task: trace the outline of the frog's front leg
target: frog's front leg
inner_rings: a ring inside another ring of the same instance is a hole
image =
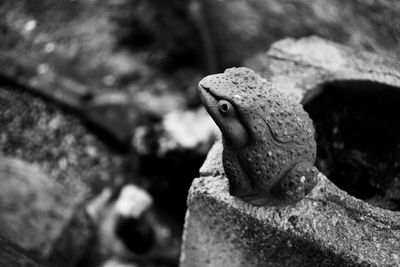
[[[229,180],[229,191],[230,195],[237,197],[242,197],[248,195],[252,192],[252,186],[248,177],[244,170],[243,170],[239,161],[237,157],[237,153],[236,153],[228,148],[224,148],[223,153],[223,165],[225,173]]]
[[[301,162],[293,166],[280,180],[273,188],[273,193],[278,197],[282,199],[282,204],[289,204],[294,203],[305,197],[314,187],[317,181],[318,170],[310,163],[306,162]]]

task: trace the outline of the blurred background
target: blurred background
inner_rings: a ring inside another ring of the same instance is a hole
[[[205,75],[222,71],[228,67],[244,65],[255,56],[265,53],[273,42],[282,38],[316,35],[362,50],[378,53],[387,57],[397,58],[400,54],[400,3],[396,1],[286,0],[257,1],[233,0],[109,0],[1,0],[0,5],[0,157],[0,240],[3,246],[20,247],[14,251],[42,261],[64,266],[178,266],[181,238],[186,208],[186,198],[192,179],[198,176],[198,171],[208,151],[219,135],[219,131],[203,109],[197,91],[197,83]],[[353,151],[351,156],[360,170],[376,163]],[[319,167],[329,172],[324,160]],[[399,203],[391,204],[392,209],[397,210]],[[392,161],[400,162],[398,156]]]

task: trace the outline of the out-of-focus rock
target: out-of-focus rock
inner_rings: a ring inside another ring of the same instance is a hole
[[[42,1],[21,1],[17,2],[7,0],[0,2],[0,25],[4,30],[0,33],[3,40],[9,40],[8,45],[0,46],[0,53],[15,56],[22,61],[37,69],[37,76],[45,76],[55,72],[62,76],[67,76],[72,80],[92,88],[106,88],[109,80],[102,78],[114,74],[111,70],[116,65],[110,65],[115,61],[113,56],[118,54],[113,50],[114,40],[112,32],[112,26],[109,22],[109,8],[103,0],[89,1],[77,1],[55,2],[46,0]],[[12,66],[5,66],[6,70]],[[13,73],[5,71],[8,75]]]
[[[139,249],[138,253],[140,257],[141,252],[148,252],[154,243],[154,234],[151,228],[152,227],[147,220],[148,214],[153,201],[150,195],[142,189],[134,185],[127,185],[122,189],[118,198],[114,201],[105,203],[106,205],[101,208],[97,214],[98,227],[99,249],[105,258],[106,257],[112,255],[117,255],[120,257],[135,256],[135,251],[130,250],[124,242],[124,238],[133,244],[130,248],[134,247]],[[135,222],[130,230],[136,233],[132,236],[118,236],[119,224],[126,219],[133,219]]]
[[[102,262],[103,265],[108,264],[128,264],[133,264],[138,261],[150,262],[154,261],[169,262],[176,261],[179,254],[179,235],[172,232],[171,225],[166,224],[160,219],[160,215],[154,210],[152,197],[144,190],[134,185],[126,185],[121,191],[117,199],[113,200],[109,190],[105,190],[98,198],[93,200],[88,207],[88,211],[94,220],[98,222],[98,242],[96,248],[92,249],[91,255],[86,260],[92,264],[97,264]]]
[[[81,256],[93,231],[88,218],[84,213],[81,206],[88,189],[78,180],[63,183],[56,181],[43,172],[36,166],[21,160],[9,158],[0,158],[0,209],[1,213],[0,220],[0,234],[16,243],[27,250],[53,262],[63,263],[56,255],[68,255],[68,262],[77,262]]]
[[[16,267],[14,266],[23,267],[45,267],[49,265],[40,262],[36,259],[32,258],[31,255],[20,247],[6,239],[0,236],[0,266],[9,267]]]
[[[21,1],[17,3],[7,0],[0,2],[0,62],[1,67],[0,76],[21,84],[25,88],[83,113],[88,120],[97,126],[97,131],[101,130],[120,143],[130,139],[131,129],[135,127],[137,119],[131,111],[131,107],[135,108],[135,104],[128,101],[128,96],[123,103],[104,103],[104,95],[95,95],[99,92],[108,91],[124,86],[131,81],[139,79],[148,69],[143,61],[124,50],[116,49],[112,31],[113,27],[109,19],[110,13],[109,4],[102,0],[90,1],[68,1],[64,3],[58,3],[50,1]],[[119,123],[114,122],[114,117],[119,117]],[[110,99],[112,94],[106,94]]]
[[[138,267],[141,266],[137,264],[132,262],[127,262],[120,259],[117,259],[113,258],[106,261],[101,265],[99,266],[104,267]]]
[[[145,177],[147,182],[147,189],[155,196],[156,205],[165,211],[175,215],[179,218],[183,219],[186,206],[187,191],[192,180],[189,177],[197,175],[197,171],[204,159],[208,150],[218,135],[218,130],[214,123],[203,108],[194,110],[187,110],[171,111],[167,113],[162,117],[161,121],[152,125],[139,127],[136,131],[133,139],[132,144],[141,160],[141,165],[138,172]]]
[[[149,209],[153,201],[150,195],[145,191],[133,185],[127,185],[121,189],[120,195],[115,204],[115,209],[117,213],[124,217],[128,217],[139,218],[145,211]]]
[[[103,129],[113,137],[118,144],[125,145],[125,150],[129,150],[129,141],[135,128],[140,122],[145,120],[146,116],[141,111],[131,100],[130,96],[126,93],[115,91],[103,92],[97,94],[83,106],[83,112],[86,118],[97,127]]]
[[[371,1],[309,0],[238,0],[206,1],[196,0],[203,5],[204,17],[221,69],[234,65],[240,65],[243,60],[260,51],[265,51],[269,44],[286,36],[297,37],[316,35],[355,47],[393,56],[400,56],[400,50],[398,44],[400,40],[400,4],[396,1],[387,1],[383,0]]]
[[[74,114],[27,92],[23,92],[20,88],[2,85],[0,89],[0,138],[0,155],[10,157],[19,158],[30,163],[33,163],[57,182],[73,183],[77,180],[87,191],[86,198],[101,191],[105,185],[116,185],[123,182],[125,175],[123,168],[124,159],[119,155],[112,154],[109,147],[105,146],[100,139],[91,133]]]
[[[218,129],[214,123],[207,114],[203,108],[197,109],[199,110],[173,111],[165,114],[160,124],[153,129],[142,127],[138,129],[132,143],[139,153],[145,155],[154,154],[159,157],[163,157],[169,153],[176,151],[190,151],[195,154],[205,155],[218,134]]]
[[[95,136],[88,131],[81,121],[67,110],[61,109],[50,103],[10,85],[0,85],[0,155],[3,160],[1,188],[2,192],[0,199],[0,219],[2,226],[0,230],[1,234],[22,247],[54,263],[66,266],[72,266],[80,259],[93,232],[91,223],[83,209],[86,201],[98,193],[106,186],[113,188],[117,187],[127,179],[127,173],[123,167],[124,159],[120,155],[116,155]]]
[[[166,114],[162,123],[166,132],[166,136],[170,141],[165,140],[165,145],[171,149],[193,149],[199,153],[203,153],[208,150],[210,146],[210,142],[214,141],[218,131],[215,124],[211,121],[209,116],[206,115],[205,109],[202,108],[195,111],[177,111]]]
[[[157,116],[162,116],[167,112],[188,106],[194,107],[200,101],[194,88],[200,76],[197,71],[168,68],[168,76],[162,73],[148,62],[172,62],[180,67],[189,65],[193,68],[196,64],[195,55],[181,57],[180,53],[187,54],[198,53],[197,45],[201,47],[187,8],[188,1],[174,1],[166,5],[161,1],[68,1],[64,3],[55,3],[51,1],[21,1],[17,3],[9,0],[0,2],[0,39],[5,41],[0,44],[0,76],[23,85],[26,89],[42,95],[78,111],[95,126],[96,130],[112,141],[129,149],[129,140],[138,124],[149,122]],[[148,34],[152,37],[148,41],[154,45],[134,46],[146,39],[141,34]],[[131,39],[130,45],[125,46],[127,39]]]

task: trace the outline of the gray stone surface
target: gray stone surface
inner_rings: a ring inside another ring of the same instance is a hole
[[[245,65],[271,80],[272,84],[297,102],[306,101],[314,95],[319,93],[320,85],[333,81],[357,81],[361,80],[380,83],[396,87],[400,87],[400,64],[393,58],[381,56],[361,50],[354,49],[317,37],[307,37],[309,38],[294,39],[290,38],[284,39],[273,44],[267,53],[260,54],[246,61]]]
[[[219,160],[218,175],[201,177],[194,180],[190,191],[185,229],[183,251],[181,258],[181,266],[319,266],[343,266],[356,265],[379,266],[394,266],[400,264],[400,214],[374,207],[350,196],[336,187],[321,173],[316,187],[305,199],[294,205],[283,208],[271,207],[267,208],[253,206],[229,195],[228,190],[228,182],[223,173],[222,162]],[[217,144],[211,152],[212,158],[220,159],[220,144]],[[216,164],[206,161],[202,171],[207,166]]]
[[[258,51],[265,51],[266,47],[276,40],[289,36],[298,38],[313,35],[317,35],[341,43],[355,47],[393,56],[400,56],[400,50],[398,45],[400,36],[400,3],[396,1],[377,0],[369,1],[316,0],[223,0],[219,1],[209,0],[200,1],[203,5],[205,22],[209,28],[209,35],[214,45],[215,53],[223,67],[229,67],[236,64],[240,64],[242,60]]]
[[[221,142],[217,142],[209,154],[200,171],[200,178],[195,179],[190,189],[181,258],[181,266],[395,266],[400,265],[400,213],[375,207],[348,194],[337,187],[321,173],[318,176],[318,184],[306,198],[296,204],[285,207],[257,207],[230,196],[228,192],[228,181],[224,173],[221,157],[222,149]],[[297,40],[287,39],[275,43],[267,53],[247,62],[247,66],[251,67],[270,79],[274,85],[296,101],[304,101],[316,94],[324,83],[339,80],[365,80],[400,87],[399,65],[394,61],[365,52],[361,52],[318,38],[314,37]]]

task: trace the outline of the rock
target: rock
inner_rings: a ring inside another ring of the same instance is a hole
[[[162,128],[165,132],[164,136],[160,138],[159,149],[160,149],[159,154],[164,155],[173,150],[183,150],[194,151],[199,154],[205,154],[208,150],[212,142],[218,134],[218,130],[214,122],[208,116],[203,108],[193,111],[173,111],[165,115],[162,122]]]
[[[127,179],[127,172],[123,168],[124,158],[114,153],[85,127],[79,119],[68,110],[60,108],[38,97],[22,91],[18,87],[2,84],[0,88],[0,153],[2,164],[0,207],[1,234],[23,248],[54,263],[66,266],[74,265],[80,258],[93,232],[93,227],[84,210],[85,202],[106,187],[115,188]]]
[[[86,193],[84,186],[80,186],[78,181],[74,183],[59,183],[41,171],[38,167],[18,159],[6,158],[0,158],[0,209],[1,213],[0,220],[1,235],[11,240],[27,250],[41,257],[49,259],[53,262],[63,262],[53,254],[69,255],[68,262],[77,262],[87,244],[90,234],[90,224],[87,217],[78,213]]]
[[[76,114],[66,109],[61,108],[52,103],[24,91],[20,88],[3,84],[0,88],[0,100],[1,104],[0,111],[0,155],[10,157],[16,157],[36,165],[55,180],[83,184],[87,191],[91,190],[91,194],[87,194],[87,197],[101,191],[104,186],[118,184],[124,179],[124,174],[122,169],[123,161],[122,157],[113,153],[110,147],[106,146],[101,140],[89,131]],[[97,151],[92,155],[87,153],[88,149]]]
[[[125,262],[121,260],[117,259],[109,259],[100,266],[103,267],[139,267],[139,265],[134,263],[129,262]]]
[[[400,67],[397,61],[393,58],[379,55],[362,50],[355,49],[317,37],[311,37],[297,39],[287,38],[273,44],[268,52],[264,54],[259,54],[247,60],[245,65],[271,80],[272,84],[295,101],[305,101],[320,93],[320,86],[331,81],[368,81],[396,87],[400,87],[400,79],[399,77]]]
[[[317,265],[330,266],[343,266],[366,265],[371,266],[394,265],[399,264],[398,250],[400,245],[398,239],[398,228],[399,214],[375,208],[346,194],[331,183],[321,173],[319,184],[312,192],[309,197],[295,205],[284,208],[277,208],[255,207],[229,195],[227,179],[224,175],[206,176],[195,179],[190,191],[188,202],[188,211],[185,225],[184,240],[181,257],[181,266],[313,266]]]
[[[161,121],[152,125],[139,127],[137,129],[132,142],[141,160],[141,165],[139,169],[139,173],[146,177],[146,181],[149,185],[148,187],[155,197],[155,202],[159,208],[183,220],[186,207],[187,192],[192,180],[190,177],[197,175],[197,171],[201,164],[204,160],[206,153],[211,146],[217,135],[217,129],[211,118],[206,114],[205,110],[203,108],[192,110],[184,110],[170,111],[163,116]]]
[[[338,186],[354,196],[374,205],[391,210],[399,210],[399,183],[397,176],[400,159],[396,147],[399,142],[400,130],[397,123],[398,105],[400,98],[400,66],[396,60],[367,52],[353,49],[315,37],[297,40],[287,39],[274,43],[268,53],[249,60],[247,64],[270,79],[273,84],[296,101],[301,101],[313,120],[316,127],[316,136],[318,148],[316,166]]]
[[[400,235],[400,212],[389,210],[390,206],[379,204],[382,208],[377,207],[357,198],[351,193],[364,190],[359,185],[359,179],[370,185],[384,188],[386,182],[390,185],[385,197],[392,197],[397,189],[391,190],[391,186],[398,188],[396,175],[382,181],[378,175],[377,180],[367,176],[358,177],[353,173],[347,173],[344,169],[347,187],[337,188],[323,173],[319,173],[317,185],[306,198],[296,204],[285,207],[256,207],[230,195],[228,189],[228,182],[222,166],[222,145],[219,140],[209,153],[206,161],[200,171],[200,178],[195,179],[190,189],[181,257],[181,266],[312,266],[316,265],[331,266],[365,266],[400,265]],[[400,79],[398,62],[366,52],[356,50],[319,38],[314,37],[295,40],[290,38],[275,43],[267,53],[247,62],[247,66],[251,67],[269,79],[273,85],[294,100],[302,103],[307,111],[309,103],[325,92],[341,92],[341,98],[349,97],[356,92],[359,96],[373,92],[372,96],[399,97]],[[396,123],[387,119],[388,113],[378,113],[383,127],[387,122]],[[381,140],[374,135],[369,140],[368,145],[380,144]],[[328,127],[327,135],[339,131]],[[392,159],[388,157],[379,159],[381,163]],[[363,108],[372,109],[377,113],[376,106]],[[346,112],[345,116],[350,117],[355,115]],[[368,117],[360,121],[368,121],[372,118]],[[396,166],[391,164],[390,169],[395,170]],[[322,121],[314,120],[317,126]],[[316,114],[309,114],[313,120]],[[350,133],[341,132],[348,137]],[[369,137],[365,130],[362,134]],[[379,137],[385,133],[379,131]],[[354,140],[360,139],[360,133]],[[376,199],[371,204],[377,205]],[[380,130],[388,130],[380,126]],[[317,127],[317,142],[319,132]],[[321,114],[325,117],[330,114]]]
[[[117,200],[107,204],[100,209],[96,221],[98,221],[99,235],[98,233],[100,250],[108,256],[113,255],[117,255],[120,257],[126,257],[127,255],[134,257],[136,250],[131,248],[138,248],[139,257],[142,252],[147,252],[154,243],[154,238],[151,224],[147,220],[150,208],[153,201],[150,195],[145,191],[134,185],[126,185],[121,191]],[[118,232],[120,226],[125,221],[131,219],[136,221],[132,224],[131,224],[133,236],[121,236]],[[133,244],[132,247],[128,245]],[[126,240],[128,244],[125,243]]]
[[[0,47],[0,60],[6,55],[10,58],[16,58],[19,64],[4,65],[0,73],[13,77],[22,78],[29,77],[30,86],[33,86],[34,81],[42,85],[51,80],[53,72],[62,77],[68,77],[64,81],[55,81],[58,85],[65,86],[79,95],[85,89],[78,85],[82,84],[86,87],[99,89],[108,87],[106,76],[119,75],[112,72],[121,69],[114,65],[119,54],[113,50],[114,45],[113,28],[109,22],[110,6],[100,3],[103,1],[70,1],[62,3],[55,3],[51,1],[21,1],[17,3],[6,0],[0,4],[1,9],[0,16],[0,27],[5,30],[0,33],[3,40],[10,40]],[[28,73],[21,72],[21,65],[30,67]],[[53,86],[53,91],[59,91],[57,87]]]
[[[265,51],[271,43],[284,37],[299,37],[316,35],[360,49],[372,51],[391,56],[400,56],[400,51],[398,46],[400,35],[399,21],[400,5],[395,1],[359,1],[345,2],[338,0],[314,0],[310,1],[304,0],[272,0],[254,0],[250,1],[242,0],[203,1],[197,0],[203,4],[204,20],[206,24],[217,56],[220,69],[241,64],[247,58],[255,53]]]
[[[146,116],[130,99],[129,95],[125,93],[114,91],[106,92],[99,93],[84,105],[83,109],[83,113],[86,118],[97,127],[104,130],[121,146],[125,146],[125,150],[129,150],[129,142],[132,136],[132,133],[141,120],[145,120]]]
[[[21,267],[44,267],[48,266],[48,265],[37,260],[32,258],[29,253],[24,250],[8,240],[0,236],[0,265],[6,267],[12,267],[16,266]]]
[[[150,263],[154,261],[168,262],[172,261],[176,261],[179,253],[179,242],[176,235],[171,228],[171,224],[166,223],[161,220],[157,210],[154,209],[152,197],[144,190],[132,184],[123,187],[117,199],[115,200],[111,199],[111,190],[106,190],[96,199],[94,199],[88,207],[88,212],[97,223],[98,242],[91,252],[87,259],[87,264],[96,265],[100,263],[103,265],[112,264],[124,266],[136,266],[135,263],[142,262]]]
[[[203,107],[196,110],[177,110],[166,113],[163,117],[160,123],[152,125],[139,127],[136,131],[132,142],[133,146],[140,155],[145,156],[155,156],[159,158],[168,157],[168,155],[173,153],[186,152],[194,155],[201,156],[207,153],[212,143],[218,135],[218,129],[215,124],[207,114]]]

